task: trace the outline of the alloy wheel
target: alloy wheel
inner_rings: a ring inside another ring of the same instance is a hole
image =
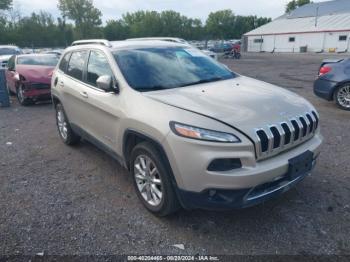
[[[17,93],[18,101],[19,99],[20,103],[23,103],[25,99],[24,97],[24,93],[22,85],[21,84],[18,88]]]
[[[162,183],[160,175],[157,167],[150,157],[143,155],[139,155],[134,162],[134,175],[137,187],[140,193],[143,198],[149,205],[153,206],[157,206],[161,203],[163,196],[162,187]]]
[[[60,135],[61,135],[64,140],[66,140],[68,136],[68,131],[66,119],[64,113],[60,108],[57,112],[57,123]]]
[[[346,85],[342,87],[338,90],[337,97],[338,102],[342,107],[346,108],[350,108],[350,85]]]

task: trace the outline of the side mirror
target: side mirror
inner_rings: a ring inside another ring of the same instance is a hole
[[[104,76],[100,76],[96,81],[97,87],[107,92],[110,91],[114,91],[112,92],[118,93],[119,91],[119,89],[117,85],[114,85],[114,83],[112,77],[108,75],[102,75]]]

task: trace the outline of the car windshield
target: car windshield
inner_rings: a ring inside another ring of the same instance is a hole
[[[188,86],[202,83],[206,83],[234,78],[236,75],[224,66],[202,53],[200,50],[188,47],[176,47],[170,48],[159,47],[155,48],[147,48],[120,50],[114,52],[114,56],[126,80],[131,87],[141,92],[168,89]]]
[[[21,52],[17,49],[13,48],[0,48],[0,55],[13,55],[18,54]]]
[[[56,66],[58,62],[59,58],[59,56],[55,55],[41,55],[39,56],[22,56],[18,57],[17,62],[17,64],[25,65],[29,65],[48,66]]]

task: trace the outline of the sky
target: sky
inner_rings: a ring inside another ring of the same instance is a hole
[[[103,21],[111,19],[119,19],[125,12],[132,12],[140,10],[153,10],[157,11],[170,10],[174,10],[182,14],[192,18],[199,18],[204,22],[210,12],[225,9],[232,9],[235,14],[242,15],[254,15],[266,17],[276,18],[284,13],[285,6],[289,0],[94,0],[94,5],[103,12]],[[50,13],[55,17],[60,16],[57,7],[58,0],[14,0],[15,7],[20,9],[20,10],[23,15],[27,15],[34,11],[44,10]],[[324,0],[313,1],[315,2],[319,2]]]

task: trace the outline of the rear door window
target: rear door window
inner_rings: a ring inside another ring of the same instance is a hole
[[[69,75],[74,78],[81,81],[83,80],[83,75],[85,63],[88,52],[86,51],[76,51],[78,52],[73,52],[70,59],[67,70],[67,75]]]
[[[104,54],[100,52],[96,51],[91,51],[88,63],[87,72],[87,82],[91,85],[97,87],[97,83],[96,82],[99,77],[106,75],[111,76],[113,79],[113,74],[108,61]]]
[[[68,53],[66,54],[65,54],[60,63],[59,68],[61,71],[66,72],[68,64],[71,54],[72,53]]]

